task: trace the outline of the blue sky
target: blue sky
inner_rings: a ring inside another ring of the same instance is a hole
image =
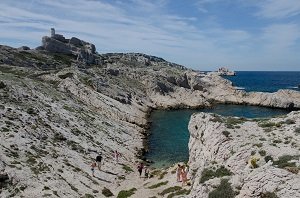
[[[57,33],[70,37],[74,36],[95,44],[99,53],[114,52],[140,52],[161,57],[169,61],[179,63],[191,68],[202,70],[214,70],[220,66],[228,66],[234,70],[287,70],[300,71],[300,0],[0,0],[0,43],[16,47],[24,45],[35,47],[41,45],[41,37],[50,34],[50,28],[54,27]]]

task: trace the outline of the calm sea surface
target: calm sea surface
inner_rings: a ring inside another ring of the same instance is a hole
[[[234,83],[233,84],[233,85],[242,89],[244,89],[247,91],[254,91],[271,92],[275,92],[280,89],[290,89],[300,91],[298,87],[299,84],[300,86],[300,71],[286,72],[277,72],[251,71],[241,71],[239,72],[235,72],[238,74],[235,76],[231,76],[225,77]]]
[[[145,157],[155,162],[152,166],[157,167],[162,167],[170,165],[180,161],[188,161],[188,143],[189,139],[188,124],[191,115],[196,112],[210,112],[226,116],[236,116],[249,118],[270,117],[289,113],[285,110],[251,106],[231,105],[219,105],[212,109],[192,110],[154,111],[151,116],[152,125],[151,128],[151,134],[149,138],[149,152]],[[239,87],[248,91],[255,91],[274,92],[280,89],[291,89],[299,91],[298,85],[300,84],[300,72],[237,72],[237,76],[226,77],[234,83],[234,86]]]

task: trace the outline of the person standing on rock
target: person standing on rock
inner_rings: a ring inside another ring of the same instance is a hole
[[[139,174],[140,176],[141,177],[144,166],[143,163],[140,163],[138,167],[137,166]]]
[[[91,166],[92,176],[95,177],[94,172],[95,174],[95,167],[97,166],[96,162],[92,162]]]
[[[98,156],[96,158],[96,162],[99,170],[101,170],[101,167],[102,157],[99,153]]]
[[[177,177],[177,182],[181,182],[181,177],[182,167],[179,163],[176,171]]]

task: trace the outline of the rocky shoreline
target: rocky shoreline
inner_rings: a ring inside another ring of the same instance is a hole
[[[295,91],[281,90],[275,93],[249,93],[237,90],[232,86],[231,82],[213,74],[202,74],[180,65],[168,62],[161,58],[138,53],[120,53],[98,54],[92,44],[75,38],[69,40],[65,38],[61,41],[54,36],[43,39],[44,46],[32,50],[25,47],[18,49],[6,46],[0,46],[0,91],[1,101],[0,105],[1,167],[11,178],[11,185],[1,189],[1,196],[6,197],[13,196],[36,197],[48,196],[59,197],[102,197],[104,188],[109,189],[115,196],[124,189],[139,186],[134,196],[142,195],[145,190],[151,196],[158,196],[163,187],[174,187],[175,183],[167,180],[169,183],[156,190],[145,189],[146,182],[137,183],[135,170],[140,158],[145,151],[149,114],[154,109],[190,108],[209,107],[216,103],[231,103],[296,109],[300,108],[300,93]],[[105,163],[95,179],[90,176],[90,164],[98,152],[102,153]],[[111,153],[117,149],[122,155],[121,162],[115,163]],[[161,175],[157,175],[151,180],[152,184],[160,181]],[[164,175],[173,178],[172,171],[168,170]],[[193,185],[191,195],[195,189]]]

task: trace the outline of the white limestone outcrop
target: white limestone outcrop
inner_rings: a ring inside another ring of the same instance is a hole
[[[300,174],[298,173],[300,162],[300,136],[299,132],[300,122],[300,111],[289,113],[285,116],[268,120],[249,120],[238,118],[228,118],[206,113],[193,114],[189,123],[190,138],[189,145],[189,161],[193,177],[193,181],[191,193],[188,197],[201,198],[208,197],[209,193],[216,189],[220,184],[220,179],[228,179],[231,186],[232,190],[238,198],[247,197],[261,197],[270,193],[279,197],[285,198],[300,197]],[[217,175],[204,179],[206,170],[216,170],[223,166],[232,174]],[[255,168],[251,162],[255,163]]]

